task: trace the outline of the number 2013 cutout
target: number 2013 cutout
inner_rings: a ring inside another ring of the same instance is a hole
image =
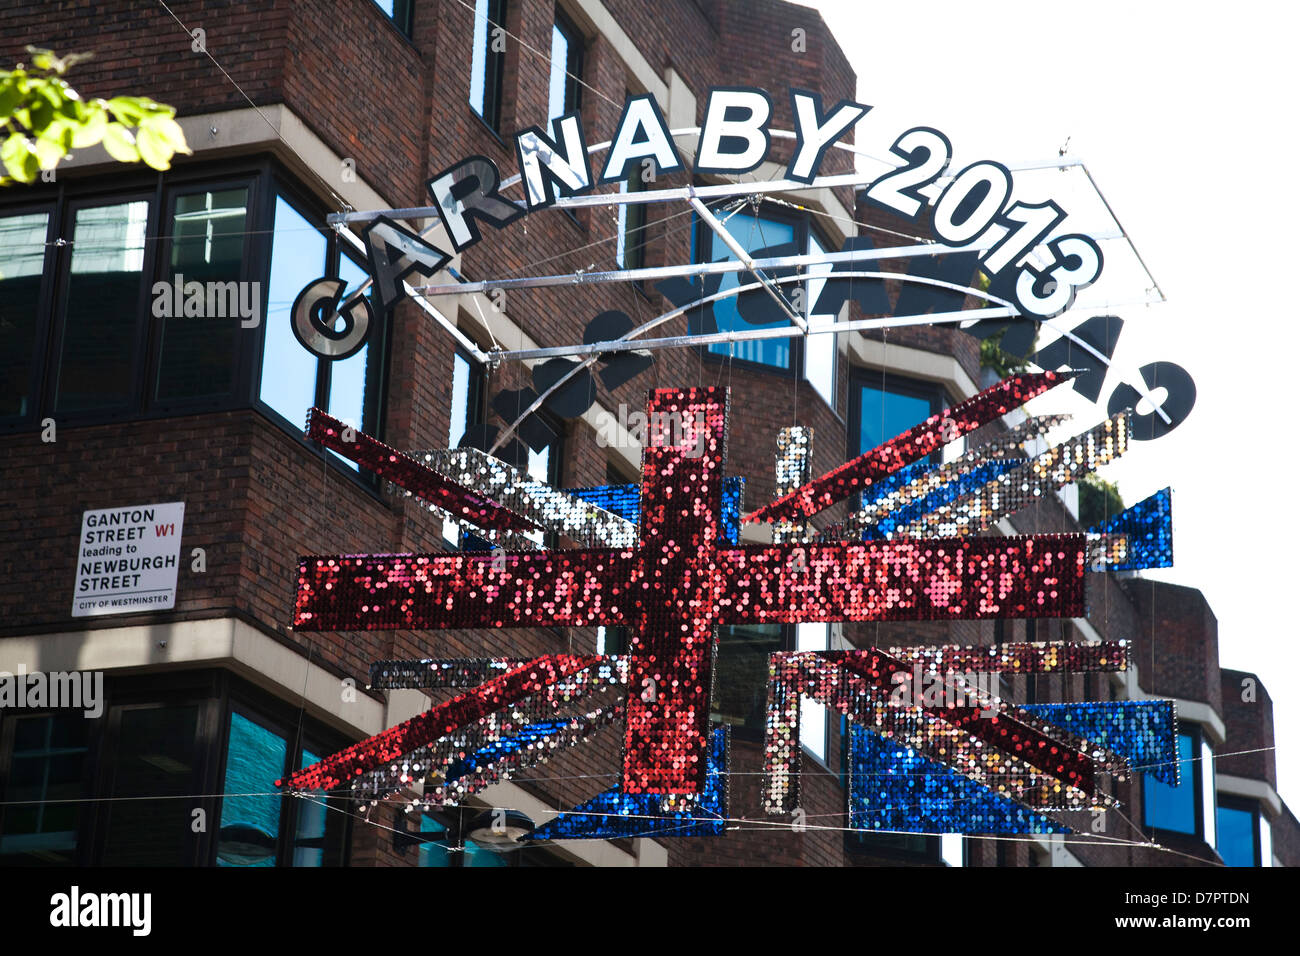
[[[1005,165],[984,159],[966,166],[947,183],[933,205],[932,232],[948,246],[962,246],[975,241],[996,225],[1007,231],[978,260],[991,279],[1018,263],[1066,218],[1066,211],[1054,201],[1031,203],[1016,201],[1008,206],[1013,190],[1013,176]],[[1026,315],[1046,319],[1061,314],[1072,305],[1077,291],[1097,281],[1105,264],[1100,248],[1091,238],[1073,233],[1048,242],[1055,261],[1043,269],[1026,263],[1012,281],[1001,283],[1013,295],[1016,304]],[[916,127],[901,134],[889,150],[905,164],[881,176],[866,189],[867,199],[909,219],[918,219],[926,203],[920,191],[938,181],[946,172],[952,156],[951,143],[943,133],[928,127]]]

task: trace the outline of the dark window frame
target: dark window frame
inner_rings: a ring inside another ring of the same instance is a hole
[[[54,283],[47,278],[55,273],[61,248],[55,244],[60,234],[62,207],[60,192],[56,192],[43,199],[10,204],[0,205],[0,218],[11,218],[42,213],[47,216],[45,245],[42,262],[41,282],[37,297],[37,314],[26,386],[30,406],[27,412],[9,416],[0,416],[0,433],[33,428],[45,410],[45,387],[49,376],[48,369],[53,353],[53,323],[50,318],[53,309]]]
[[[1218,792],[1216,796],[1216,820],[1215,824],[1216,834],[1216,854],[1218,850],[1217,844],[1221,838],[1221,832],[1217,818],[1217,812],[1223,808],[1248,813],[1252,816],[1252,826],[1251,830],[1254,860],[1253,867],[1258,868],[1263,866],[1263,849],[1260,830],[1261,826],[1261,818],[1268,820],[1259,801],[1251,798],[1238,795]]]
[[[323,758],[349,745],[352,741],[332,732],[314,726],[309,734],[301,725],[299,711],[278,699],[268,699],[240,681],[229,681],[221,714],[220,737],[217,749],[217,784],[214,793],[223,793],[234,713],[238,710],[243,717],[286,740],[285,776],[302,768],[302,752],[307,749]],[[296,842],[295,837],[305,802],[285,794],[282,798],[276,846],[275,868],[293,867],[292,860]],[[329,812],[326,816],[326,830],[322,868],[345,865],[350,849],[350,812]],[[222,800],[218,797],[212,819],[214,836],[210,843],[208,865],[216,867]],[[338,810],[348,811],[348,797],[322,796],[323,800]]]
[[[65,196],[60,205],[59,229],[61,236],[73,236],[66,246],[60,247],[56,274],[52,277],[53,291],[52,311],[45,318],[50,330],[50,349],[46,356],[46,373],[41,404],[42,411],[57,421],[80,424],[103,420],[113,422],[128,421],[138,417],[139,411],[148,407],[145,379],[152,358],[148,350],[153,323],[150,302],[154,278],[157,274],[158,258],[156,246],[148,237],[160,234],[159,184],[152,190],[134,189],[111,193]],[[63,370],[64,351],[68,338],[68,308],[73,275],[72,262],[76,246],[75,227],[78,214],[85,210],[126,205],[140,201],[147,202],[146,235],[134,323],[130,333],[131,350],[130,385],[124,404],[107,405],[99,401],[87,409],[59,409],[57,405]]]
[[[300,709],[226,670],[209,668],[169,673],[164,683],[158,673],[108,678],[104,683],[103,716],[92,722],[82,783],[87,796],[78,821],[76,860],[78,866],[114,865],[104,857],[114,801],[100,798],[111,795],[118,765],[122,714],[128,711],[189,706],[198,707],[195,734],[196,763],[192,771],[193,807],[206,813],[207,830],[194,838],[177,865],[215,866],[231,714],[236,707],[247,717],[286,737],[292,762],[297,763],[304,748],[324,756],[352,743],[351,739],[317,720],[303,721]],[[81,721],[80,711],[45,709],[0,711],[0,795],[6,792],[12,767],[14,732],[18,719],[50,715],[69,715]],[[286,796],[277,837],[277,866],[291,866],[293,838],[298,819],[299,801]],[[323,866],[346,864],[351,848],[351,814],[330,813],[327,834],[341,854],[338,863],[323,862]],[[0,827],[2,831],[5,808],[0,805]]]
[[[500,140],[504,115],[504,90],[506,51],[492,51],[492,35],[494,27],[506,28],[507,0],[486,0],[487,29],[485,33],[483,109],[481,113],[475,107],[471,99],[467,98],[466,102],[472,114],[480,120],[492,134]],[[473,26],[476,10],[471,9],[471,26],[470,41],[473,42]],[[472,90],[473,82],[472,49],[470,85]]]
[[[189,399],[160,399],[156,397],[156,386],[161,371],[163,338],[165,319],[150,319],[149,358],[145,381],[148,407],[167,415],[184,415],[208,411],[214,403],[232,399],[237,406],[257,363],[250,348],[237,342],[231,393],[224,396],[202,396]],[[244,174],[222,179],[168,182],[163,183],[160,223],[168,223],[166,233],[159,241],[158,258],[153,275],[153,282],[166,281],[164,274],[169,272],[175,240],[170,225],[174,218],[177,199],[201,191],[215,192],[223,189],[242,188],[247,189],[246,226],[259,224],[265,214],[262,192],[258,187],[257,176]],[[257,281],[262,277],[256,276],[259,229],[245,229],[239,282]],[[266,325],[266,301],[258,301],[260,330]],[[259,331],[257,353],[259,359],[264,331]]]
[[[391,15],[378,4],[377,0],[371,0],[381,13],[409,40],[412,34],[414,0],[393,0],[393,11]]]
[[[45,189],[25,190],[21,200],[12,203],[0,195],[0,217],[46,212],[50,217],[32,365],[32,406],[26,415],[0,420],[0,435],[37,430],[46,416],[81,427],[255,408],[301,440],[302,422],[290,422],[259,399],[260,369],[266,334],[272,237],[269,229],[276,196],[280,195],[327,237],[327,265],[335,274],[343,254],[364,270],[366,262],[325,227],[326,208],[274,160],[267,156],[236,162],[187,166],[165,172],[129,171],[106,183],[103,178],[69,179]],[[162,320],[151,314],[152,285],[167,280],[172,244],[169,227],[176,197],[187,193],[237,187],[249,189],[242,281],[260,281],[263,291],[259,326],[237,343],[234,381],[228,395],[162,400],[152,398],[159,370]],[[69,234],[78,209],[120,204],[141,199],[150,202],[142,274],[142,292],[132,340],[131,397],[126,406],[55,413],[54,405],[67,322],[64,311],[71,274],[71,245],[56,246],[58,239]],[[386,394],[390,368],[390,313],[380,313],[369,345],[376,381],[368,400],[366,430],[382,436],[387,410]],[[316,399],[328,394],[329,370],[318,367]],[[356,477],[354,470],[340,466],[341,471]]]
[[[561,115],[567,115],[582,110],[582,81],[585,58],[586,35],[557,2],[555,9],[552,29],[558,29],[568,42],[566,69],[564,103]]]
[[[710,719],[713,724],[730,723],[732,740],[752,742],[761,744],[765,736],[765,728],[761,726],[752,728],[745,725],[728,721],[725,715],[714,716],[712,703],[710,709]],[[794,651],[796,638],[795,624],[780,624],[780,643],[778,651],[784,653]],[[719,633],[717,653],[715,653],[711,672],[710,681],[715,683],[718,675],[718,664],[721,654],[721,633]],[[729,625],[743,627],[748,625]]]
[[[880,370],[853,365],[849,369],[849,413],[846,456],[851,459],[871,449],[859,448],[861,432],[861,386],[867,386],[877,390],[914,398],[928,398],[931,404],[931,416],[949,406],[949,398],[943,385],[937,382],[892,374],[887,371],[882,382]],[[938,464],[942,452],[936,451],[923,460]],[[895,436],[887,436],[886,441]]]
[[[789,364],[784,367],[714,352],[706,345],[694,347],[704,362],[712,364],[730,364],[734,367],[759,371],[774,377],[804,381],[804,350],[802,336],[793,336],[788,340],[790,347]],[[794,241],[797,247],[804,250],[808,249],[808,230],[810,226],[807,215],[779,210],[760,209],[756,211],[751,209],[740,212],[755,218],[780,221],[794,226]],[[691,263],[699,264],[705,249],[711,249],[714,232],[698,215],[692,214]],[[698,324],[699,310],[691,310],[687,312],[688,335],[703,334]],[[737,302],[740,296],[733,296],[728,301]],[[752,294],[764,294],[758,289]],[[696,185],[704,184],[702,180],[697,180]]]
[[[1171,834],[1183,838],[1194,837],[1202,842],[1206,842],[1206,823],[1203,802],[1203,794],[1205,790],[1203,750],[1206,742],[1204,731],[1199,725],[1188,722],[1180,722],[1177,731],[1178,737],[1189,736],[1192,742],[1190,763],[1192,768],[1179,767],[1181,787],[1185,774],[1190,773],[1190,781],[1193,815],[1195,823],[1195,833],[1169,829],[1147,822],[1148,814],[1147,802],[1150,795],[1148,788],[1148,774],[1142,774],[1142,827],[1156,835]],[[1181,764],[1182,758],[1178,755],[1177,759]]]
[[[277,173],[268,178],[265,191],[266,224],[270,228],[277,198],[282,199],[307,221],[317,228],[326,239],[325,268],[329,276],[338,277],[345,256],[366,272],[366,264],[357,253],[339,239],[336,233],[325,225],[324,207],[287,175]],[[389,371],[391,310],[381,310],[372,297],[375,317],[367,344],[369,369],[377,375],[377,384],[367,398],[359,430],[376,437],[382,437],[385,423],[387,382]],[[265,347],[267,320],[264,314],[254,361],[251,398],[253,406],[286,429],[301,437],[303,423],[290,421],[261,398],[261,365]],[[328,408],[334,362],[318,357],[314,399],[316,407]],[[265,255],[260,261],[259,277],[264,291],[263,312],[267,311],[265,301],[270,289],[273,229],[267,228]],[[343,471],[357,477],[357,472],[336,462]],[[373,484],[362,477],[362,484],[369,487]]]

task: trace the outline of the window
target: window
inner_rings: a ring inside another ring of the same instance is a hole
[[[765,215],[757,216],[736,212],[725,219],[724,227],[748,253],[769,256],[792,252],[801,247],[803,232],[798,222]],[[714,301],[711,309],[719,332],[789,325],[789,319],[783,315],[769,321],[753,322],[743,313],[761,307],[766,313],[770,300],[763,290]],[[707,351],[712,354],[784,369],[790,369],[794,339],[766,339],[708,345]],[[735,257],[720,236],[702,221],[697,224],[696,262],[734,261]],[[718,291],[724,293],[741,285],[742,273],[731,273],[722,277]],[[698,327],[699,310],[692,310],[692,333],[706,331]]]
[[[639,269],[645,266],[646,218],[647,207],[643,204],[618,205],[618,231],[616,251],[616,261],[619,269]],[[619,187],[621,193],[644,191],[645,187],[640,166],[631,169],[627,180],[620,182]]]
[[[787,641],[782,625],[735,625],[719,627],[714,668],[712,703],[714,721],[730,723],[737,737],[759,740],[765,731],[769,654],[787,649]]]
[[[942,410],[944,403],[942,388],[933,384],[896,378],[883,372],[855,369],[851,383],[851,406],[850,441],[857,441],[852,453],[856,455],[873,449]]]
[[[364,432],[377,434],[382,387],[382,347],[377,347],[375,335],[386,323],[376,322],[371,337],[360,351],[341,362],[319,359],[299,345],[290,327],[290,310],[299,290],[322,275],[338,276],[346,282],[345,298],[367,278],[366,271],[283,196],[275,199],[267,309],[258,398],[297,429],[302,429],[308,410],[315,405]],[[359,467],[335,454],[337,460],[354,471]]]
[[[805,340],[804,377],[821,395],[831,409],[835,409],[835,374],[837,350],[837,336],[827,333],[808,336]],[[811,313],[819,300],[825,285],[825,279],[808,281],[805,293],[810,328],[834,325],[839,315],[831,313]],[[823,254],[827,251],[815,233],[810,229],[808,240],[808,253]],[[830,265],[809,267],[810,275],[828,275],[834,268]]]
[[[0,333],[6,345],[0,352],[0,421],[29,418],[38,404],[37,396],[39,364],[36,360],[42,329],[41,315],[48,310],[43,301],[44,274],[53,258],[51,233],[52,207],[41,209],[0,214]]]
[[[401,31],[408,36],[411,32],[412,22],[411,16],[412,12],[412,0],[375,0],[376,4],[384,11]]]
[[[301,435],[306,409],[316,404],[374,434],[380,429],[387,322],[375,323],[380,334],[350,359],[333,363],[319,361],[299,345],[289,328],[288,311],[303,285],[323,275],[342,276],[352,289],[366,278],[365,269],[324,225],[324,216],[310,216],[276,184],[275,168],[268,162],[251,162],[237,175],[229,162],[219,180],[201,166],[161,173],[124,172],[120,194],[106,199],[103,179],[73,180],[34,203],[43,187],[33,186],[22,203],[0,206],[0,351],[0,430],[37,429],[45,417],[88,423],[255,407],[278,414],[287,430]]]
[[[469,103],[473,109],[491,129],[499,132],[501,127],[505,54],[505,0],[475,0],[474,9]]]
[[[54,413],[73,413],[130,406],[136,396],[138,367],[143,358],[139,340],[146,300],[145,251],[151,203],[145,199],[109,204],[77,204],[71,215],[71,252],[61,296],[62,327],[56,372]]]
[[[172,315],[160,317],[158,332],[161,357],[154,388],[154,398],[167,402],[230,394],[236,381],[239,323],[246,306],[255,308],[260,316],[261,302],[251,302],[250,287],[238,285],[244,280],[245,244],[248,227],[249,188],[243,187],[178,192],[172,197],[169,253],[164,280],[173,285],[187,286],[191,282],[216,283],[223,300],[212,302],[227,314],[223,320],[210,315],[198,320],[174,309]]]
[[[596,646],[596,654],[601,655],[622,655],[629,653],[629,632],[625,626],[602,626],[597,627]]]
[[[114,739],[111,782],[108,787],[107,826],[103,849],[104,861],[116,865],[139,866],[176,866],[193,862],[194,847],[187,838],[160,839],[160,834],[187,835],[190,831],[192,802],[177,798],[201,794],[201,755],[199,738],[200,706],[195,703],[157,703],[113,708],[110,712]]]
[[[584,40],[577,27],[557,8],[553,25],[551,44],[548,105],[548,119],[553,120],[579,110],[581,99],[581,82]]]
[[[300,768],[318,762],[325,748],[301,748],[295,753],[288,742],[294,735],[288,726],[276,730],[272,723],[237,705],[230,708],[219,829],[216,848],[217,867],[274,867],[279,863],[302,867],[317,867],[341,863],[343,828],[322,798],[290,799],[271,791],[270,783]],[[282,852],[281,839],[289,843]]]
[[[457,448],[468,429],[483,422],[484,408],[483,400],[485,380],[482,368],[472,363],[458,351],[453,358],[452,391],[450,410],[450,424],[447,448]],[[443,537],[445,542],[454,547],[459,545],[461,523],[445,517],[443,523]]]
[[[0,865],[76,864],[82,803],[76,802],[85,795],[89,729],[91,725],[80,713],[46,715],[17,717],[7,722],[13,735],[9,748],[11,756],[0,809]]]
[[[806,337],[712,344],[708,353],[781,369],[802,368],[804,377],[831,407],[835,408],[836,337],[830,333]],[[828,251],[807,216],[785,217],[772,214],[735,213],[719,217],[728,231],[747,252],[759,258]],[[786,326],[791,323],[784,313],[773,313],[774,305],[764,290],[756,290],[714,302],[711,310],[719,332]],[[833,325],[839,314],[812,312],[819,302],[832,266],[828,264],[809,268],[809,280],[802,288],[788,283],[779,286],[789,303],[808,318],[810,326]],[[734,261],[735,256],[719,236],[704,222],[696,221],[693,258],[695,262]],[[717,291],[723,293],[754,281],[750,275],[732,274],[723,277]],[[704,331],[697,311],[691,315],[691,330],[694,335]],[[781,276],[781,270],[768,270],[769,277]]]
[[[951,833],[945,833],[940,836],[940,858],[948,867],[964,867],[966,863],[966,856],[967,842],[961,834]]]
[[[338,749],[347,741],[303,716],[295,706],[272,698],[222,670],[171,673],[162,688],[157,675],[112,678],[104,682],[105,719],[88,721],[80,712],[37,714],[0,711],[0,865],[161,866],[321,866],[345,863],[350,819],[341,798],[297,799],[274,793],[273,781]],[[196,811],[202,809],[205,826],[195,829]]]
[[[1179,784],[1173,787],[1156,779],[1150,773],[1144,774],[1144,826],[1200,837],[1211,846],[1215,845],[1215,809],[1213,753],[1201,730],[1192,725],[1191,729],[1179,733],[1177,747],[1179,766]]]
[[[826,705],[804,698],[800,705],[800,725],[799,732],[801,745],[820,761],[826,763],[829,741],[829,728],[828,709]],[[800,623],[795,626],[796,632],[796,651],[830,650],[830,625],[822,623]]]
[[[231,712],[217,854],[217,866],[274,866],[282,800],[279,794],[265,793],[266,781],[279,779],[285,765],[288,749],[285,739],[237,712]]]
[[[1220,798],[1216,816],[1216,849],[1225,864],[1231,867],[1254,867],[1271,864],[1271,845],[1267,846],[1270,859],[1265,864],[1263,854],[1266,845],[1265,834],[1270,828],[1256,801],[1225,796]]]

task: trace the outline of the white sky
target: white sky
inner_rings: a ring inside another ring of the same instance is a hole
[[[1134,445],[1124,459],[1102,470],[1130,504],[1169,484],[1174,488],[1175,568],[1145,574],[1203,590],[1218,618],[1221,665],[1257,673],[1274,700],[1279,792],[1300,810],[1300,701],[1290,694],[1289,679],[1300,670],[1300,607],[1289,604],[1300,588],[1292,579],[1300,528],[1282,469],[1297,466],[1288,398],[1300,336],[1291,287],[1296,240],[1285,226],[1300,213],[1300,188],[1296,185],[1295,44],[1300,17],[1290,5],[1250,1],[1228,6],[1158,0],[1072,4],[994,0],[981,4],[933,0],[926,3],[816,0],[858,75],[860,101],[876,108],[858,126],[858,143],[882,142],[881,153],[906,128],[927,125],[946,133],[955,147],[954,169],[980,158],[1007,162],[1053,158],[1069,137],[1068,155],[1085,161],[1169,301],[1113,308],[1127,322],[1098,405],[1042,400],[1035,411],[1068,410],[1077,416],[1065,431],[1080,431],[1105,417],[1105,402],[1125,371],[1162,358],[1183,365],[1197,382],[1198,400],[1189,420],[1165,438]],[[1145,291],[1137,269],[1109,244],[1106,274],[1090,294],[1140,299]],[[1078,189],[1056,170],[1017,178],[1017,196],[1039,201],[1052,197],[1072,211]]]

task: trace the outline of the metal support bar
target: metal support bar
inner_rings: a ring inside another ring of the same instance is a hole
[[[740,244],[697,196],[693,187],[688,187],[691,191],[689,202],[699,216],[727,246],[737,258],[760,282],[767,293],[792,322],[806,333],[809,325],[804,318],[794,311],[776,286],[755,262],[747,250]]]
[[[402,285],[411,299],[422,309],[446,329],[477,362],[484,364],[488,362],[489,356],[485,353],[424,296],[419,294],[409,283],[403,281]],[[365,253],[365,246],[362,240],[347,229],[339,229],[339,234],[356,250]],[[373,280],[369,277],[353,295],[360,295]]]

